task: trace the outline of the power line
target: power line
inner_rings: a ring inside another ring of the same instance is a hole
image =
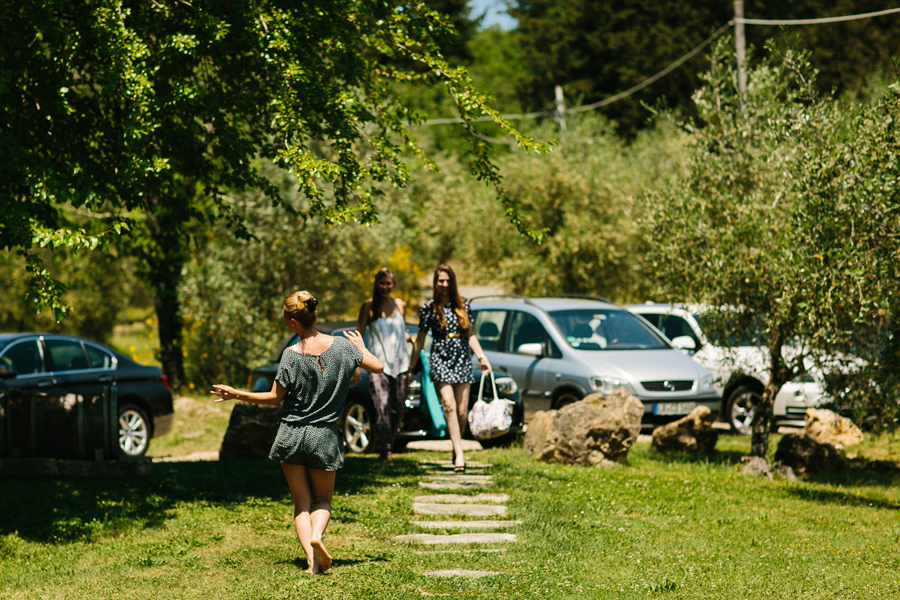
[[[842,22],[865,19],[892,14],[900,12],[900,8],[894,8],[881,11],[868,13],[825,18],[788,20],[774,20],[758,19],[736,18],[733,22],[741,22],[747,25],[769,25],[784,26],[824,24]]]
[[[608,105],[630,96],[665,76],[692,58],[728,29],[736,24],[764,26],[788,26],[826,24],[866,19],[900,13],[900,8],[894,8],[875,12],[824,18],[787,20],[750,19],[738,17],[729,21],[720,27],[711,35],[687,53],[657,73],[630,88],[603,100],[574,108],[566,108],[564,113],[577,113],[595,109]],[[541,117],[552,116],[558,113],[546,111],[538,111],[533,113],[501,115],[504,120],[529,120]],[[427,119],[420,124],[425,125],[459,124],[465,122],[461,117]],[[469,119],[468,122],[484,122],[493,121],[492,117],[486,116]]]
[[[631,95],[655,82],[669,73],[691,58],[703,49],[730,27],[733,24],[730,22],[723,25],[710,36],[686,54],[674,62],[664,69],[640,83],[620,93],[600,101],[590,104],[570,109],[566,109],[566,113],[575,113],[595,109],[610,104]]]

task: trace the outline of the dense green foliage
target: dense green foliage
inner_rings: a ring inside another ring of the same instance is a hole
[[[184,281],[180,289],[185,327],[185,353],[187,377],[191,384],[202,387],[225,380],[243,386],[251,368],[267,361],[282,339],[289,334],[283,324],[282,303],[286,296],[299,289],[308,289],[319,299],[318,315],[321,322],[355,318],[362,302],[371,293],[374,274],[380,267],[389,266],[398,277],[398,296],[414,302],[418,299],[417,285],[423,271],[410,262],[412,251],[400,225],[390,212],[382,213],[378,227],[349,224],[336,227],[313,215],[293,189],[294,179],[274,168],[268,168],[274,184],[299,208],[300,214],[291,216],[268,204],[261,193],[246,193],[235,197],[234,211],[247,225],[254,240],[235,240],[225,223],[214,224],[186,265]]]
[[[570,104],[586,104],[602,100],[634,86],[668,66],[733,18],[733,3],[720,0],[685,1],[681,0],[516,0],[510,12],[517,17],[523,57],[528,74],[520,89],[527,110],[545,110],[553,104],[554,85],[562,85]],[[872,77],[880,73],[893,73],[891,57],[896,55],[900,36],[900,15],[890,15],[879,18],[832,24],[787,28],[787,34],[812,51],[811,63],[820,73],[817,85],[821,92],[857,93],[865,89]],[[621,133],[629,137],[645,126],[651,113],[641,104],[657,105],[660,101],[694,115],[691,94],[700,84],[699,76],[706,68],[700,55],[661,80],[630,97],[602,109],[603,114],[617,122]],[[872,12],[896,7],[890,0],[862,0],[778,2],[755,0],[744,2],[745,18],[780,20],[820,18]],[[747,44],[761,48],[767,39],[786,35],[778,26],[746,26]]]
[[[799,183],[807,212],[793,224],[804,236],[803,242],[813,249],[805,279],[815,297],[807,306],[817,327],[813,336],[826,341],[839,353],[831,379],[831,390],[843,407],[851,411],[858,422],[866,422],[875,427],[896,427],[900,420],[900,315],[900,130],[900,88],[895,83],[874,107],[860,110],[850,124],[854,134],[847,139],[835,139],[804,158],[809,166],[802,174]]]
[[[139,272],[153,292],[159,324],[162,365],[174,386],[182,383],[182,323],[178,292],[182,271],[191,253],[191,239],[207,231],[210,223],[223,218],[238,239],[250,236],[228,201],[228,194],[258,188],[287,215],[298,212],[257,172],[258,157],[279,163],[293,172],[311,211],[329,222],[377,222],[377,202],[384,184],[403,186],[409,181],[408,157],[424,157],[406,127],[418,117],[395,100],[394,85],[444,85],[462,119],[496,114],[474,90],[464,69],[448,65],[440,50],[455,38],[447,18],[418,1],[323,2],[314,10],[294,2],[234,0],[165,3],[120,1],[81,4],[62,0],[33,0],[0,7],[0,25],[8,32],[0,47],[0,112],[5,116],[0,135],[0,192],[5,210],[0,213],[0,248],[19,250],[30,264],[32,299],[64,314],[63,289],[42,266],[34,247],[104,248],[113,233],[122,234],[120,247],[138,260]],[[514,205],[507,199],[484,143],[472,136],[470,167],[474,175],[494,185],[511,221],[517,222]],[[523,147],[532,145],[501,122]],[[441,3],[459,12],[461,2]]]

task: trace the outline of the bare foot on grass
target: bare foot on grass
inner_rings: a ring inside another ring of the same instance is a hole
[[[316,570],[314,566],[314,572],[322,571],[323,572],[327,570],[331,567],[332,559],[331,555],[328,552],[321,540],[311,540],[310,543],[314,552],[314,561],[317,568]]]

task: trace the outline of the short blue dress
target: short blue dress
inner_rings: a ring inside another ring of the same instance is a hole
[[[310,468],[327,471],[334,471],[344,465],[344,445],[337,424],[343,412],[353,373],[362,361],[363,352],[343,336],[335,336],[332,345],[318,355],[304,354],[295,350],[293,346],[284,351],[275,379],[288,391],[283,400],[281,422],[268,458],[283,463],[306,466]]]
[[[456,312],[449,306],[442,306],[445,324],[442,328],[434,310],[434,300],[428,300],[420,309],[419,331],[431,331],[433,338],[429,360],[432,380],[436,382],[451,383],[475,383],[473,370],[472,359],[473,353],[468,344],[467,330],[461,327]],[[471,310],[470,303],[466,298],[464,308],[471,327],[474,322],[474,316]]]

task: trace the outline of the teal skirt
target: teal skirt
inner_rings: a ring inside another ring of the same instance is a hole
[[[294,424],[282,422],[279,427],[277,434],[269,455],[270,459],[282,463],[305,466],[309,468],[326,471],[335,471],[344,465],[344,444],[336,424],[323,424],[319,425],[303,424]]]

